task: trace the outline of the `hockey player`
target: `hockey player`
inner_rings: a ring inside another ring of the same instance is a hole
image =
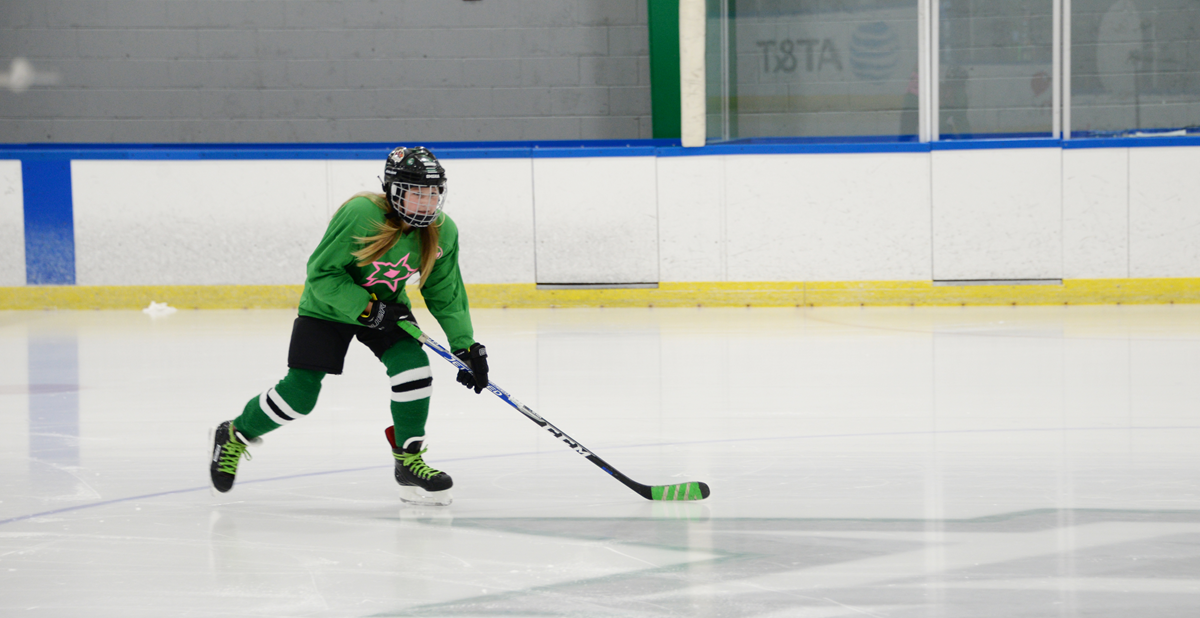
[[[333,217],[324,236],[307,263],[307,275],[291,337],[287,375],[272,388],[251,399],[238,417],[221,423],[212,431],[211,478],[215,490],[227,493],[233,486],[240,458],[250,459],[246,447],[260,442],[260,436],[303,417],[314,409],[325,374],[341,374],[350,341],[357,338],[382,361],[390,378],[392,425],[385,432],[394,452],[396,481],[402,486],[402,500],[424,504],[450,504],[451,476],[428,466],[423,460],[432,378],[428,358],[421,345],[397,325],[401,321],[415,322],[405,288],[406,280],[419,273],[419,288],[427,306],[447,335],[455,355],[473,370],[460,372],[456,380],[479,393],[489,384],[486,348],[474,340],[468,304],[458,265],[458,231],[454,222],[441,210],[447,193],[445,170],[429,150],[418,147],[393,149],[385,163],[382,194],[360,193],[342,205]]]

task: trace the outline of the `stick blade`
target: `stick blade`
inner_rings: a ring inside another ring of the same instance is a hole
[[[687,501],[702,500],[708,498],[711,492],[709,486],[702,482],[689,482],[680,484],[656,486],[651,486],[651,499],[666,501]]]

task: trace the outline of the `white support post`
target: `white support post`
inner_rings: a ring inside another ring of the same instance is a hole
[[[939,52],[940,51],[938,16],[940,0],[919,0],[918,5],[919,39],[918,47],[919,61],[919,87],[920,137],[922,142],[936,141],[940,138],[939,117],[940,113],[939,88]]]
[[[706,141],[706,106],[705,47],[706,7],[705,0],[679,0],[679,19],[681,131],[682,143],[683,147],[695,147],[704,146]]]

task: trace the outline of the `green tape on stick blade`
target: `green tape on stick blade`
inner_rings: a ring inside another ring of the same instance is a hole
[[[675,485],[657,486],[651,487],[652,498],[655,500],[672,501],[678,501],[701,500],[707,498],[710,493],[708,486],[706,484],[698,482],[690,482]]]

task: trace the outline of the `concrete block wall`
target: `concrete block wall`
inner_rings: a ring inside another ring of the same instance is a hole
[[[40,72],[58,74],[59,83],[18,93],[0,88],[0,143],[154,143],[351,142],[628,139],[651,138],[649,64],[646,0],[388,0],[8,0],[0,3],[0,63],[23,56]]]

